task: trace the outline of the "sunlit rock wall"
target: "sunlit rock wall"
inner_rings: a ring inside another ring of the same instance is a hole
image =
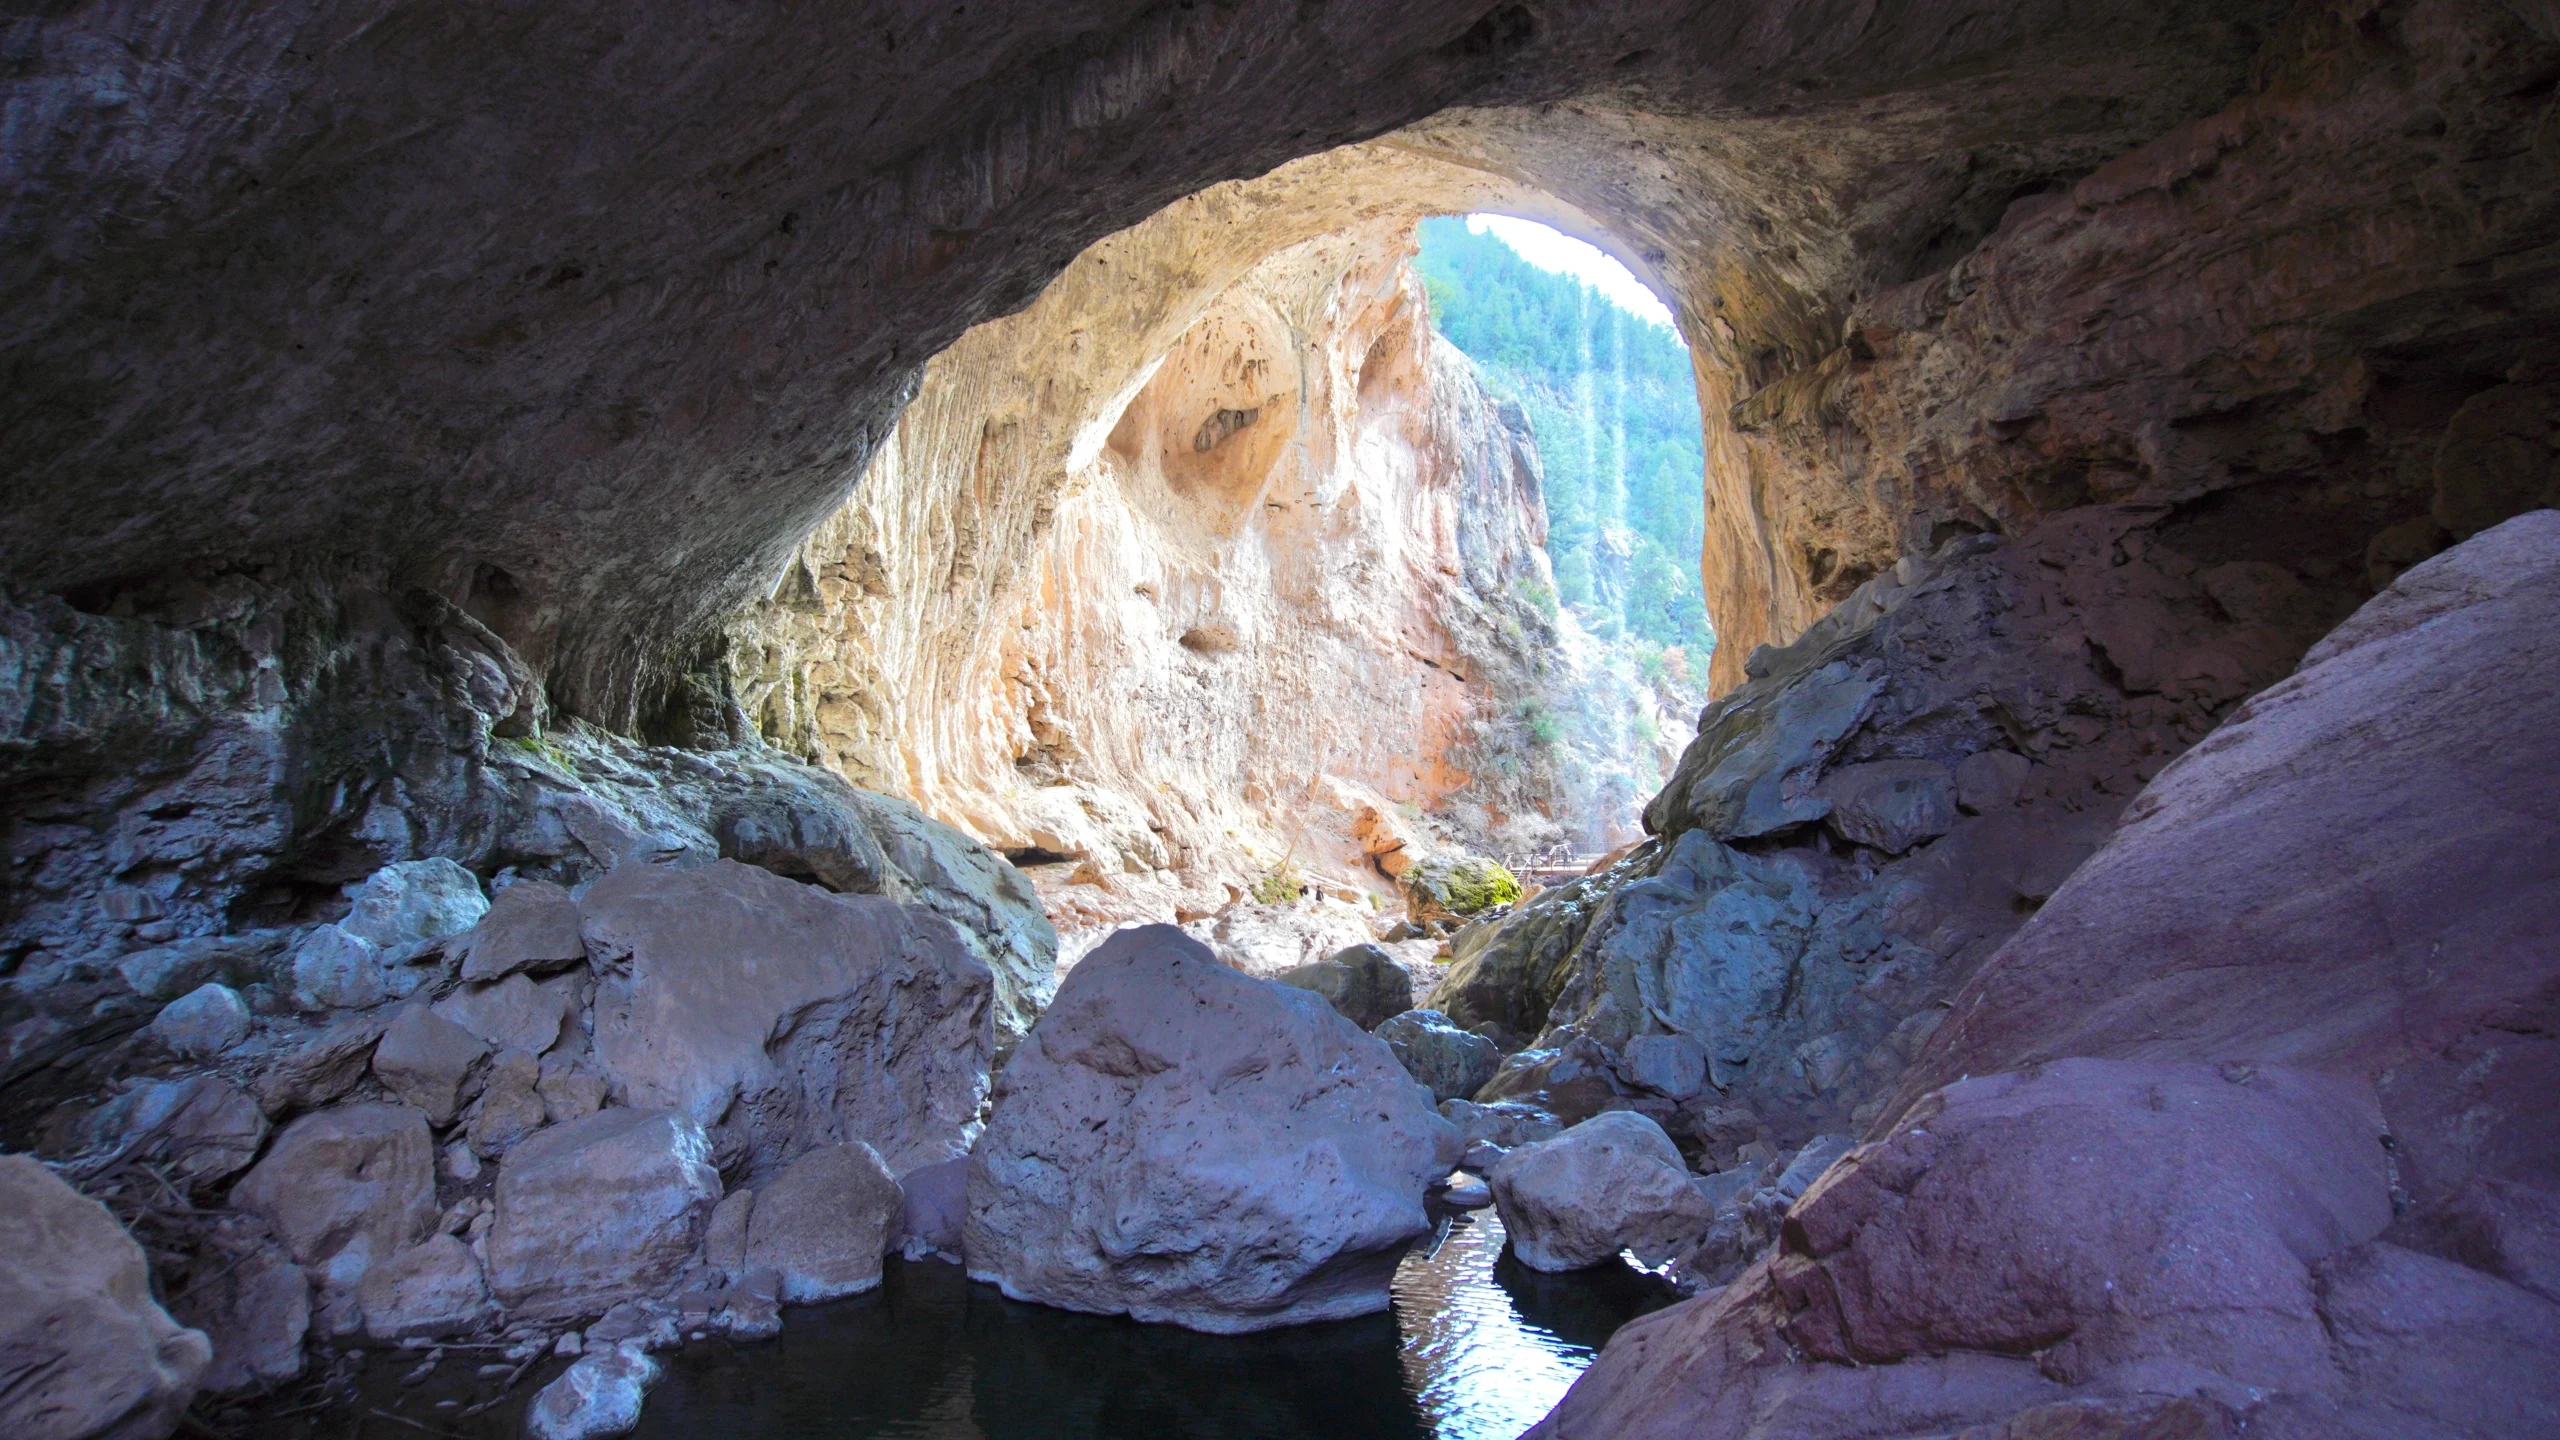
[[[843,513],[831,520],[732,641],[741,698],[770,739],[917,803],[1030,862],[1055,861],[1052,908],[1093,919],[1200,912],[1227,902],[1285,863],[1328,889],[1385,894],[1396,862],[1448,841],[1501,852],[1608,843],[1633,833],[1633,798],[1660,775],[1686,732],[1650,688],[1617,684],[1612,713],[1643,714],[1658,741],[1628,754],[1578,721],[1595,663],[1552,610],[1538,463],[1524,416],[1482,392],[1466,359],[1433,335],[1410,255],[1407,215],[1285,247],[1216,296],[1169,348],[1140,365],[1130,396],[1095,386],[1087,334],[1055,331],[1048,301],[945,358]],[[991,415],[990,391],[1046,378],[1059,379],[1021,414]],[[1000,495],[1038,495],[1025,524],[987,523]]]

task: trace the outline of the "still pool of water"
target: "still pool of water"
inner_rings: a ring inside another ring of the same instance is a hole
[[[696,1347],[669,1357],[666,1378],[648,1399],[641,1440],[737,1436],[768,1440],[1481,1440],[1509,1440],[1542,1416],[1618,1326],[1673,1299],[1667,1285],[1624,1264],[1555,1277],[1531,1272],[1507,1255],[1499,1219],[1480,1211],[1452,1218],[1438,1246],[1416,1250],[1397,1272],[1393,1314],[1238,1337],[1219,1337],[1014,1303],[944,1262],[891,1263],[880,1291],[833,1305],[793,1310],[779,1341],[747,1347]]]

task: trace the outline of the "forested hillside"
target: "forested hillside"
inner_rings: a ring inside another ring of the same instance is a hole
[[[1493,235],[1470,232],[1462,218],[1440,217],[1421,222],[1419,259],[1438,331],[1476,362],[1490,389],[1519,399],[1530,415],[1545,468],[1551,554],[1560,595],[1596,634],[1680,649],[1701,675],[1713,639],[1697,576],[1703,533],[1701,426],[1688,352],[1672,330],[1626,312],[1578,279],[1539,269]]]

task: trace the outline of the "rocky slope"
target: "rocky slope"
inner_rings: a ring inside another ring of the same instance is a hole
[[[2560,511],[2519,517],[2408,573],[2146,788],[2111,841],[1953,996],[1952,1010],[1869,1135],[1788,1207],[1777,1244],[1728,1285],[1627,1328],[1534,1435],[1684,1436],[1784,1404],[1780,1434],[1900,1434],[1984,1425],[2206,1435],[2535,1434],[2560,1418],[2560,1310],[2549,1238],[2555,1180],[2553,1131],[2536,1106],[2550,1084],[2555,902],[2549,820],[2553,775],[2529,741],[2553,722],[2545,669],[2560,551]]]

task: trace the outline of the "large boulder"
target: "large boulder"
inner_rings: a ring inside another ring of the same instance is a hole
[[[547,881],[525,878],[499,891],[469,935],[455,946],[463,952],[460,978],[473,983],[496,982],[518,972],[547,972],[582,962],[585,956],[578,905],[566,889]]]
[[[1457,1028],[1446,1016],[1434,1010],[1407,1010],[1375,1026],[1374,1031],[1413,1078],[1431,1091],[1436,1101],[1472,1097],[1495,1073],[1503,1059],[1497,1046],[1485,1037]]]
[[[751,773],[765,783],[725,804],[715,824],[720,854],[839,892],[870,895],[931,910],[952,922],[968,950],[989,965],[993,983],[993,1023],[998,1046],[1008,1050],[1027,1030],[1056,988],[1057,934],[1036,891],[1021,872],[992,850],[903,800],[850,787],[824,769],[759,767]]]
[[[268,1135],[268,1121],[248,1093],[216,1075],[200,1074],[178,1079],[139,1082],[86,1118],[81,1129],[88,1143],[113,1146],[124,1157],[166,1164],[175,1178],[193,1190],[215,1185],[245,1169],[255,1160]]]
[[[629,1105],[676,1110],[717,1133],[722,1163],[755,1184],[807,1149],[856,1140],[870,1144],[896,1170],[960,1154],[984,1097],[992,1049],[990,972],[944,919],[924,909],[866,895],[837,895],[740,863],[721,861],[686,871],[628,865],[597,882],[581,899],[587,944],[600,969],[593,1014],[595,1061]]]
[[[1941,1434],[2070,1400],[2147,1393],[2198,1397],[2209,1415],[2289,1395],[2323,1402],[2346,1391],[2324,1315],[2335,1305],[2323,1272],[2373,1242],[2392,1218],[2390,1161],[2371,1087],[2308,1072],[2070,1059],[2027,1074],[1971,1078],[1927,1098],[1890,1136],[1835,1163],[1788,1213],[1778,1252],[1721,1289],[1627,1327],[1535,1433],[1543,1440],[1658,1440],[1737,1429],[1775,1403],[1791,1412],[1790,1434]],[[2284,1426],[2267,1416],[2273,1434],[2341,1434],[2336,1425]],[[2423,1308],[2404,1317],[2419,1344],[2430,1338]]]
[[[1073,970],[1006,1072],[991,1121],[972,1152],[964,1248],[970,1273],[1018,1299],[1229,1334],[1387,1309],[1387,1282],[1405,1245],[1428,1230],[1422,1194],[1458,1157],[1457,1135],[1387,1050],[1312,994],[1241,975],[1171,926],[1122,930]]]
[[[1532,1270],[1559,1272],[1593,1266],[1631,1249],[1645,1263],[1662,1264],[1685,1253],[1704,1235],[1715,1216],[1714,1206],[1694,1185],[1677,1147],[1655,1121],[1633,1112],[1612,1111],[1581,1122],[1553,1138],[1521,1146],[1496,1161],[1485,1175],[1515,1256]]]
[[[99,1203],[81,1195],[32,1158],[12,1155],[0,1157],[0,1315],[0,1432],[19,1440],[154,1440],[173,1431],[211,1357],[211,1345],[202,1333],[179,1326],[154,1300],[144,1253]]]
[[[470,1332],[489,1316],[489,1294],[480,1262],[466,1243],[449,1234],[439,1234],[369,1270],[358,1291],[366,1333],[379,1341]]]
[[[1744,1429],[1783,1411],[1790,1433],[2057,1433],[2215,1433],[2237,1424],[2266,1435],[2548,1435],[2560,1420],[2560,1243],[2560,1138],[2548,1121],[2560,1034],[2560,860],[2549,841],[2560,781],[2548,741],[2560,717],[2560,514],[2517,518],[2407,572],[2156,779],[2127,809],[2123,826],[1963,987],[1893,1098],[1884,1137],[1835,1165],[1785,1214],[1777,1250],[1716,1291],[1626,1327],[1535,1433],[1543,1440],[1642,1440]]]
[[[722,1186],[701,1127],[681,1112],[616,1108],[543,1130],[514,1148],[500,1170],[495,1189],[495,1216],[486,1237],[489,1285],[510,1313],[538,1319],[572,1319],[599,1314],[617,1300],[654,1293],[675,1276],[700,1241]]]
[[[1390,1018],[1413,1008],[1412,976],[1377,944],[1363,943],[1342,948],[1320,961],[1290,969],[1275,977],[1282,983],[1316,993],[1361,1029],[1371,1030]]]
[[[812,1303],[865,1292],[880,1284],[883,1258],[903,1206],[899,1184],[869,1145],[851,1142],[808,1152],[755,1192],[746,1230],[743,1269],[776,1271],[781,1282],[780,1298],[787,1303]]]
[[[2560,1189],[2560,1133],[2547,1112],[2560,1064],[2560,855],[2550,817],[2560,814],[2560,684],[2560,511],[2517,517],[2407,572],[2310,651],[2294,675],[2253,698],[2223,728],[2164,770],[2128,808],[2121,829],[1963,989],[1901,1094],[1905,1105],[1931,1086],[2071,1055],[2319,1065],[2377,1080],[2409,1200],[2421,1208],[2446,1200],[2476,1178]]]
[[[232,1205],[267,1219],[295,1261],[311,1275],[327,1329],[342,1334],[361,1321],[353,1299],[366,1271],[431,1234],[439,1215],[435,1200],[432,1139],[423,1113],[407,1105],[369,1103],[340,1106],[300,1117],[284,1128],[266,1155],[232,1190]]]
[[[449,858],[433,857],[385,865],[350,891],[350,913],[339,923],[346,931],[385,950],[400,950],[472,928],[490,908],[473,874]]]

